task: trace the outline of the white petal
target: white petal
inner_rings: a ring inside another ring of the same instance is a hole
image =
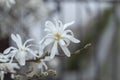
[[[16,50],[14,50],[10,51],[10,53],[6,55],[5,56],[5,57],[10,58],[18,52],[17,48]]]
[[[21,66],[24,66],[26,62],[25,63],[26,57],[26,52],[22,51],[20,52],[18,52],[15,56],[16,59]]]
[[[65,30],[62,34],[62,36],[67,35],[69,35],[74,36],[73,32],[70,30]]]
[[[23,45],[25,47],[27,43],[34,40],[35,39],[28,39],[28,41],[27,39]]]
[[[22,47],[22,40],[19,34],[16,34],[16,36],[18,40],[17,43],[20,45],[17,47]]]
[[[45,27],[44,31],[51,33],[52,31],[50,29],[46,28]]]
[[[16,50],[16,48],[14,47],[10,47],[6,49],[5,49],[3,53],[3,54],[7,54],[12,50]]]
[[[66,39],[62,39],[65,41],[66,46],[68,46],[70,44],[70,40]]]
[[[71,21],[73,22],[67,23],[65,24],[63,30],[64,30],[69,26],[75,23],[75,21]]]
[[[13,41],[17,43],[17,39],[18,40],[16,36],[13,34],[11,34],[11,37]]]
[[[56,26],[58,30],[59,33],[63,33],[64,29],[63,31],[63,25],[62,21],[58,20],[57,22],[56,20]]]
[[[25,48],[26,52],[27,51],[32,55],[34,56],[32,57],[40,57],[38,56],[34,53],[35,52],[28,48]]]
[[[80,43],[80,40],[77,39],[72,36],[68,35],[67,35],[63,37],[66,38],[67,38],[71,41],[75,43]]]
[[[43,44],[46,39],[49,38],[53,38],[53,35],[51,34],[50,34],[46,35],[46,36],[41,39],[43,40],[40,40],[39,44]]]
[[[63,27],[63,25],[62,21],[58,20],[58,25],[59,27]]]
[[[44,41],[43,46],[45,47],[52,43],[53,41],[54,43],[54,39],[52,38],[48,38]]]
[[[67,57],[70,57],[70,52],[66,46],[64,46],[60,45],[61,48]]]
[[[58,30],[58,28],[63,26],[63,25],[62,21],[55,19],[54,18],[55,24],[55,26]]]
[[[61,39],[60,38],[59,43],[60,45],[65,46],[66,46],[65,42]]]
[[[32,46],[35,46],[33,45],[29,44],[31,45],[27,45],[26,48],[28,48]]]
[[[1,59],[0,57],[0,62],[3,62],[4,63],[9,61],[9,59]],[[0,56],[1,56],[1,55],[0,54]]]
[[[57,53],[58,52],[57,45],[57,43],[59,42],[55,41],[52,48],[50,56],[51,59],[55,58],[54,57]]]
[[[7,56],[12,58],[10,59],[9,63],[13,63],[12,62],[14,58],[17,53],[17,51],[12,52],[14,51],[11,52],[13,53]]]
[[[48,68],[44,61],[42,61],[42,64],[45,68],[46,71]]]
[[[56,32],[56,29],[54,24],[50,21],[46,21],[45,25],[47,29],[48,29],[53,32]]]
[[[13,41],[17,44],[18,48],[21,47],[21,42],[18,38],[18,37],[13,34],[11,34],[11,37]]]

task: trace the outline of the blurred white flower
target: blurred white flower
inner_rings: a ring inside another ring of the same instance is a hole
[[[22,44],[22,41],[20,35],[16,34],[17,35],[12,34],[11,37],[12,39],[16,44],[18,48],[12,47],[7,48],[4,52],[4,54],[7,54],[11,57],[11,61],[9,62],[12,62],[14,57],[15,57],[15,58],[21,66],[24,66],[25,65],[25,61],[28,56],[27,54],[29,53],[34,57],[39,57],[33,52],[35,51],[32,51],[29,47],[32,45],[30,44],[28,45],[26,44],[34,39],[30,39],[26,40],[24,44]],[[27,46],[26,47],[26,45],[27,45]],[[9,53],[10,54],[8,54],[8,53]]]
[[[0,69],[3,71],[8,72],[15,73],[17,72],[13,69],[20,69],[20,68],[17,63],[1,63],[0,65]]]
[[[4,74],[8,72],[15,73],[17,72],[13,69],[20,69],[20,68],[17,63],[2,63],[0,64],[0,68],[1,72],[0,70],[0,76],[1,80],[4,80]]]
[[[42,70],[41,71],[42,73],[44,69],[47,70],[48,68],[45,62],[48,61],[52,60],[49,58],[51,57],[45,57],[43,60],[42,58],[38,64],[38,69]]]
[[[7,8],[11,8],[12,6],[13,5],[17,2],[14,0],[0,0],[0,4],[1,4],[7,7]]]
[[[43,61],[45,60],[40,60],[40,63],[38,63],[38,69],[42,70],[41,71],[42,73],[44,69],[47,70],[48,68],[45,62]]]
[[[50,21],[47,21],[45,24],[45,25],[46,26],[45,31],[49,33],[40,41],[40,44],[42,44],[44,48],[45,47],[49,45],[49,44],[53,43],[53,46],[51,50],[50,58],[54,58],[55,55],[58,54],[58,43],[65,54],[66,56],[70,57],[70,52],[67,47],[70,43],[70,41],[71,41],[75,43],[79,43],[80,41],[78,39],[74,38],[74,35],[72,31],[70,30],[66,30],[66,28],[69,28],[67,27],[71,25],[75,22],[73,21],[69,23],[67,23],[63,25],[63,23],[59,20],[55,20],[55,24]]]
[[[45,71],[43,70],[47,70],[48,69],[48,65],[47,67],[46,62],[51,61],[50,57],[46,57],[43,59],[37,60],[36,62],[32,62],[30,66],[30,68],[33,70],[28,74],[26,75],[29,77],[30,77],[41,72],[41,73]],[[40,71],[39,72],[39,70],[40,70]]]

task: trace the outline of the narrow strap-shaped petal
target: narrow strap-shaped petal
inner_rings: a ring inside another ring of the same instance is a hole
[[[64,30],[69,26],[75,23],[75,21],[71,21],[73,22],[66,23],[64,26],[63,30]]]
[[[40,57],[38,56],[33,52],[35,51],[30,50],[32,49],[26,48],[24,49],[29,52],[29,53],[35,57]]]
[[[57,45],[57,43],[59,42],[55,41],[52,48],[50,56],[51,59],[55,58],[54,57],[57,53],[58,52]]]
[[[45,25],[46,27],[47,28],[51,30],[49,31],[56,32],[56,28],[54,24],[50,21],[46,21]]]
[[[55,41],[54,40],[53,38],[47,38],[44,42],[42,46],[44,47],[42,48],[44,48]]]
[[[6,55],[5,53],[5,56],[6,58],[10,58],[15,54],[17,54],[18,50],[17,49],[15,50],[10,51],[10,53]]]
[[[46,71],[48,68],[44,61],[42,61],[42,63],[45,68]]]
[[[66,39],[63,39],[67,47],[70,43],[70,40],[69,40],[65,38]]]
[[[39,41],[39,44],[43,44],[46,39],[49,38],[53,38],[53,35],[51,34],[50,34],[46,35],[46,36],[42,38],[43,39]]]
[[[7,54],[12,50],[18,50],[14,47],[10,47],[6,49],[5,49],[3,53],[3,54]]]
[[[20,45],[17,47],[22,47],[22,40],[19,34],[16,34],[16,36],[18,40],[17,43]]]
[[[64,36],[64,38],[66,38],[73,42],[74,43],[80,43],[80,40],[77,39],[72,36],[68,35]]]
[[[61,28],[62,26],[63,28],[63,24],[62,21],[55,19],[54,18],[55,24],[55,26],[58,31],[59,32]]]
[[[56,25],[57,24],[56,26],[59,26],[57,28],[59,33],[63,33],[64,30],[63,29],[64,25],[63,25],[62,21],[58,20],[57,21]]]
[[[60,43],[60,46],[63,51],[67,57],[70,57],[70,52],[66,46],[62,46]]]
[[[28,39],[28,41],[27,39],[23,45],[25,47],[27,43],[34,40],[35,39]]]
[[[65,41],[64,43],[63,39],[60,39],[59,42],[60,45],[65,46],[66,46]]]
[[[17,51],[14,51],[11,56],[8,57],[12,57],[11,58],[9,62],[10,63],[12,63],[13,59],[17,53]]]
[[[18,40],[16,36],[13,34],[11,34],[11,37],[14,42],[17,43],[17,39]],[[18,45],[17,44],[17,46],[18,46]]]
[[[5,59],[0,59],[0,62],[4,62],[2,63],[8,62],[8,58],[7,60]]]
[[[19,51],[21,52],[18,52],[15,56],[16,59],[21,66],[24,66],[26,63],[26,54],[28,54],[24,51]]]
[[[7,55],[3,55],[5,54],[0,53],[0,62],[8,62],[10,60],[5,56]]]
[[[62,35],[62,36],[67,35],[69,35],[74,36],[73,32],[70,30],[65,30]]]
[[[59,27],[63,27],[63,25],[62,21],[58,20],[58,25]]]
[[[43,30],[50,33],[52,33],[52,31],[50,29],[46,28]]]
[[[14,42],[15,42],[19,49],[20,46],[21,48],[21,42],[18,38],[18,37],[13,34],[11,34],[11,37]]]
[[[31,44],[27,45],[26,48],[28,48],[32,46],[35,46]]]

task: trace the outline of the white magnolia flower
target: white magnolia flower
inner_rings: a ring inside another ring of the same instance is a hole
[[[41,44],[45,47],[52,43],[53,43],[53,48],[52,46],[50,58],[53,58],[57,53],[58,55],[58,43],[65,54],[66,56],[70,57],[70,52],[67,47],[70,43],[70,41],[74,42],[75,43],[79,43],[80,41],[78,39],[74,38],[73,32],[71,30],[67,30],[65,29],[69,27],[68,26],[72,25],[74,22],[75,21],[68,23],[67,23],[63,25],[63,23],[59,20],[55,20],[55,24],[54,25],[51,21],[47,21],[45,24],[46,28],[45,29],[46,32],[48,32],[48,36],[47,34],[40,42],[40,44]]]
[[[10,55],[8,56],[11,57],[11,61],[9,62],[12,62],[14,57],[15,57],[15,58],[21,66],[24,66],[25,65],[25,61],[28,56],[28,52],[29,53],[34,57],[38,57],[29,47],[32,45],[30,44],[28,45],[26,44],[34,39],[30,39],[26,40],[24,44],[22,44],[22,41],[20,35],[16,34],[17,35],[12,34],[11,37],[12,39],[16,44],[18,48],[12,47],[7,48],[4,52],[4,54],[6,54]],[[8,54],[8,53],[9,53],[10,54]]]
[[[7,8],[11,8],[12,6],[13,5],[17,2],[14,0],[0,0],[0,4],[6,6]]]

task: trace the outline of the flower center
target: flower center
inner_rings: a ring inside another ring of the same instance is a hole
[[[58,40],[61,38],[61,35],[58,33],[55,34],[55,39]]]
[[[19,51],[23,51],[25,49],[20,48]]]

